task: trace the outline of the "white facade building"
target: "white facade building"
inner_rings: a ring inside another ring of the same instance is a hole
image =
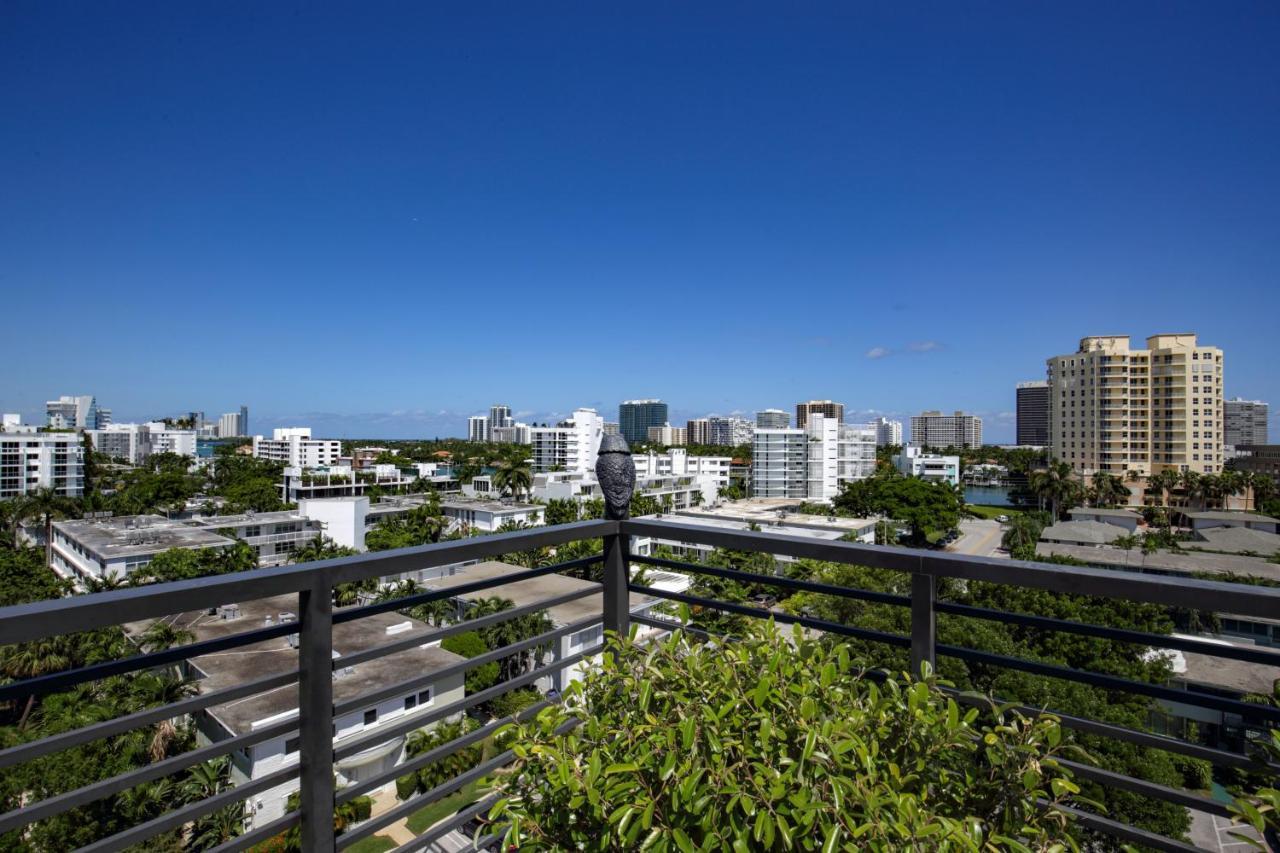
[[[528,445],[532,443],[532,428],[527,424],[520,422],[514,422],[503,426],[492,427],[490,431],[490,440],[496,443],[502,443]]]
[[[502,500],[450,498],[441,502],[441,512],[450,524],[450,530],[463,528],[488,533],[496,532],[505,524],[520,526],[535,526],[543,524],[545,508],[541,505]]]
[[[241,412],[231,412],[222,414],[219,419],[217,426],[217,435],[222,438],[233,437],[240,437],[245,435],[245,429],[244,418]]]
[[[903,425],[901,421],[879,417],[870,424],[876,431],[876,442],[878,447],[895,446],[901,446],[903,442]]]
[[[253,437],[253,455],[257,458],[284,462],[291,467],[308,468],[336,465],[341,454],[341,442],[337,440],[311,438],[311,428],[299,427],[293,428],[274,429],[272,439],[267,439],[260,435]]]
[[[592,408],[579,408],[567,419],[552,427],[536,427],[531,430],[531,439],[534,471],[541,472],[556,470],[576,472],[593,471],[603,433],[604,419]]]
[[[485,442],[489,440],[489,426],[488,417],[481,415],[468,417],[468,440],[472,442]]]
[[[775,408],[771,408],[756,412],[756,428],[763,429],[784,429],[791,427],[791,416],[789,412]]]
[[[960,481],[960,457],[953,455],[940,455],[927,453],[920,447],[910,446],[904,448],[900,454],[894,457],[894,464],[902,474],[935,482],[946,482],[956,487]]]
[[[47,426],[51,429],[96,429],[103,425],[100,421],[100,412],[94,395],[64,396],[56,400],[46,401]],[[109,411],[107,411],[106,422],[110,421]]]
[[[123,459],[134,465],[141,465],[153,453],[149,424],[120,423],[93,430],[85,430],[89,435],[95,451],[115,459]]]
[[[811,413],[804,428],[757,429],[753,446],[752,473],[752,496],[759,498],[786,498],[828,502],[837,495],[842,483],[872,476],[875,469],[875,431],[873,427],[848,425],[820,414]]]
[[[0,433],[0,499],[23,496],[42,488],[52,488],[59,496],[74,497],[82,496],[84,491],[84,464],[82,438],[76,433],[10,433]]]
[[[981,418],[958,411],[951,415],[945,415],[938,411],[927,411],[912,417],[910,442],[912,446],[944,448],[948,447],[965,448],[976,448],[983,445],[983,423]]]
[[[146,424],[148,431],[152,454],[168,453],[195,458],[197,454],[197,435],[195,430],[171,428],[161,421],[157,421]]]
[[[672,427],[669,423],[658,426],[649,426],[647,433],[648,443],[669,447],[686,445],[687,429],[683,427]]]
[[[664,453],[652,452],[632,455],[638,481],[649,477],[670,476],[708,476],[714,478],[717,488],[729,486],[732,463],[731,457],[690,455],[684,448],[670,448]]]

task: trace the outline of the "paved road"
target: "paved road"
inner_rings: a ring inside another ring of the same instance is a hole
[[[950,552],[976,556],[1008,556],[998,552],[1002,535],[1001,525],[994,521],[983,519],[963,519],[959,525],[962,535],[946,549]]]
[[[1189,835],[1192,843],[1213,853],[1245,853],[1245,851],[1255,851],[1260,849],[1232,836],[1231,832],[1240,832],[1256,839],[1257,835],[1250,827],[1232,824],[1228,819],[1198,811],[1191,810],[1192,824]]]

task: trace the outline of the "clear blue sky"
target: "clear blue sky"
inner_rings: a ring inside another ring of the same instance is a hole
[[[1071,351],[1083,334],[1193,331],[1227,351],[1227,394],[1280,400],[1276,361],[1280,297],[1280,6],[1273,2],[1041,4],[806,4],[512,4],[62,3],[12,1],[0,6],[0,273],[4,310],[0,409],[36,415],[49,395],[93,392],[123,420],[201,408],[212,415],[248,403],[256,428],[299,422],[331,435],[457,435],[465,416],[499,401],[537,421],[589,404],[612,414],[621,398],[662,396],[675,418],[836,398],[856,412],[963,408],[985,414],[989,440],[1010,440],[1014,382],[1042,376],[1045,356]]]

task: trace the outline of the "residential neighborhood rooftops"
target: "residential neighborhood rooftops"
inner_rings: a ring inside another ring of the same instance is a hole
[[[298,651],[283,637],[225,651],[191,658],[190,665],[204,676],[198,682],[203,693],[238,685],[298,667]],[[458,663],[464,659],[437,646],[418,647],[353,666],[350,671],[334,669],[334,699],[339,702]],[[239,616],[230,620],[205,610],[191,611],[166,619],[177,628],[190,631],[198,642],[252,630],[274,621],[296,619],[297,596],[285,595],[239,603]],[[393,612],[373,615],[332,626],[335,665],[341,665],[342,656],[383,645],[414,631],[429,632],[427,624]],[[209,709],[211,714],[236,735],[252,730],[254,723],[297,709],[297,686],[293,684]],[[151,624],[151,620],[125,625],[128,634],[140,634]]]
[[[1073,518],[1078,515],[1083,516],[1109,517],[1131,519],[1140,519],[1142,515],[1131,510],[1125,509],[1097,508],[1075,508],[1070,510],[1070,514]]]
[[[567,593],[589,589],[602,590],[601,584],[559,574],[547,574],[539,577],[508,583],[493,589],[460,594],[460,598],[474,600],[490,597],[499,597],[509,600],[517,607],[549,600]],[[426,588],[443,590],[480,580],[502,577],[524,570],[519,566],[495,561],[485,561],[461,568],[453,575],[430,580],[423,584]],[[546,612],[557,626],[565,626],[603,613],[603,597],[601,591],[570,602],[549,607]],[[637,593],[630,593],[630,603],[632,611],[649,606],[656,599]]]
[[[780,527],[790,527],[814,531],[835,532],[838,536],[850,532],[859,532],[875,526],[876,520],[841,516],[801,513],[793,510],[797,505],[796,500],[780,499],[749,499],[682,510],[668,515],[668,519],[680,523],[696,523],[713,520],[746,524],[755,523],[763,529],[774,529]]]
[[[1130,531],[1120,526],[1096,521],[1075,521],[1059,522],[1044,529],[1041,534],[1041,540],[1046,542],[1075,543],[1094,545],[1107,544],[1129,535]]]
[[[1242,553],[1249,552],[1269,556],[1280,552],[1280,534],[1242,527],[1214,527],[1199,530],[1197,534],[1203,541],[1208,550],[1232,553]],[[1194,548],[1200,543],[1188,543],[1187,547]]]
[[[1191,684],[1246,693],[1270,695],[1276,681],[1280,676],[1280,650],[1275,651],[1276,663],[1266,664],[1234,660],[1201,653],[1164,649],[1163,653],[1171,657],[1174,671],[1181,681]],[[1228,641],[1191,635],[1175,634],[1175,637],[1226,646],[1237,645]]]
[[[170,548],[189,548],[224,547],[233,544],[234,540],[215,532],[207,526],[190,524],[153,515],[115,517],[98,520],[72,520],[55,522],[53,528],[104,560],[147,555]]]
[[[1271,563],[1262,558],[1222,554],[1156,552],[1146,555],[1139,549],[1126,550],[1118,548],[1042,542],[1037,547],[1037,554],[1048,556],[1056,555],[1076,558],[1097,566],[1135,571],[1153,571],[1158,573],[1191,575],[1200,573],[1219,574],[1234,574],[1280,582],[1280,564]]]
[[[1206,511],[1185,512],[1186,517],[1195,520],[1216,520],[1227,521],[1271,523],[1280,524],[1280,520],[1258,513],[1239,511],[1210,510]]]

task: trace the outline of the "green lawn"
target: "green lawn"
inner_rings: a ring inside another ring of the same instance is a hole
[[[1017,515],[1022,514],[1022,510],[1006,507],[966,504],[965,509],[975,515],[985,519],[993,520],[1000,515],[1006,515],[1011,518]]]
[[[394,849],[397,845],[390,837],[382,835],[374,835],[359,841],[345,849],[351,853],[381,853]]]
[[[437,802],[427,806],[411,815],[406,821],[407,828],[417,836],[436,823],[478,800],[488,792],[488,787],[480,785],[482,780],[468,785],[456,793]]]

